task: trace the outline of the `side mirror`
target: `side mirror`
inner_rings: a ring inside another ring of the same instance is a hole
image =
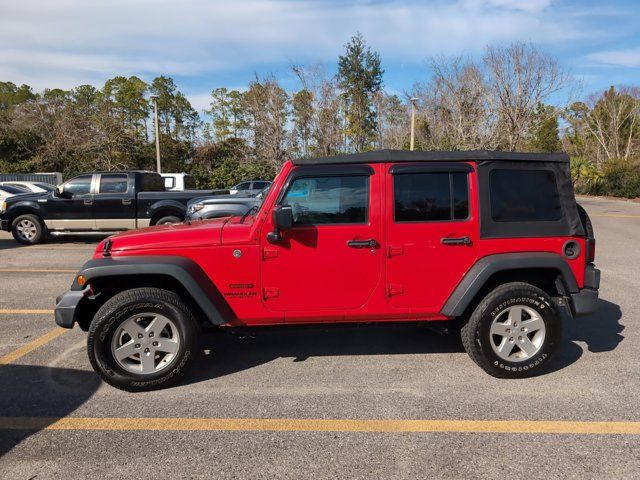
[[[64,189],[64,184],[60,185],[58,185],[55,190],[55,195],[60,198],[64,198],[66,199],[71,198],[72,195],[69,195],[67,191],[66,193]]]
[[[274,209],[273,214],[274,231],[267,234],[267,240],[271,243],[279,243],[282,239],[282,231],[284,231],[292,228],[293,222],[292,206],[284,205],[286,206],[279,206]]]

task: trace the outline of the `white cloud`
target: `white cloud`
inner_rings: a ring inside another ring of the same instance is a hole
[[[309,0],[246,0],[233,2],[228,0],[110,0],[22,0],[15,2],[1,2],[0,8],[0,78],[28,84],[67,87],[87,82],[95,83],[115,74],[136,74],[146,78],[158,74],[211,77],[220,72],[252,70],[274,63],[327,61],[333,63],[341,52],[343,45],[356,30],[361,31],[373,47],[381,52],[383,60],[419,62],[434,54],[477,53],[487,44],[522,40],[554,45],[587,35],[571,15],[564,15],[550,7],[550,0],[459,0],[455,2],[430,1],[364,0],[350,2]]]
[[[618,50],[614,50],[597,52],[587,55],[590,60],[600,63],[609,65],[627,67],[632,68],[636,68],[640,67],[640,47],[638,48],[634,48]]]

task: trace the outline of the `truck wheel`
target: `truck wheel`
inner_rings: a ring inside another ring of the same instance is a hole
[[[156,288],[136,288],[119,293],[107,301],[98,311],[94,317],[88,332],[87,351],[92,366],[105,382],[117,388],[130,392],[147,391],[167,387],[180,379],[192,362],[197,352],[199,326],[188,308],[176,293]]]
[[[515,282],[502,285],[494,290],[481,301],[461,331],[462,341],[465,349],[474,361],[490,375],[501,378],[520,378],[534,376],[542,371],[559,348],[562,332],[560,317],[550,298],[544,291],[527,283]]]
[[[166,216],[161,218],[154,224],[157,225],[161,225],[172,224],[181,223],[182,221],[179,217],[175,216]]]
[[[11,230],[13,236],[16,241],[22,244],[29,245],[37,244],[44,240],[46,233],[46,227],[40,218],[35,215],[27,214],[18,217],[13,221]]]

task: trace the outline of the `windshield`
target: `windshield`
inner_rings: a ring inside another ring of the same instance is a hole
[[[26,188],[8,185],[2,185],[0,188],[6,192],[13,194],[30,193],[30,190],[26,189]]]

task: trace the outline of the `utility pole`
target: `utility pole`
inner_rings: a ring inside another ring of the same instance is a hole
[[[155,120],[154,118],[155,126],[155,135],[156,151],[156,155],[157,173],[161,173],[161,169],[160,146],[159,133],[158,110],[158,102],[157,104],[158,96],[153,96],[150,98],[154,101]]]
[[[415,97],[411,97],[413,98],[410,98],[411,106],[411,123],[410,144],[410,150],[412,151],[414,150],[415,128],[415,103],[419,99]]]

